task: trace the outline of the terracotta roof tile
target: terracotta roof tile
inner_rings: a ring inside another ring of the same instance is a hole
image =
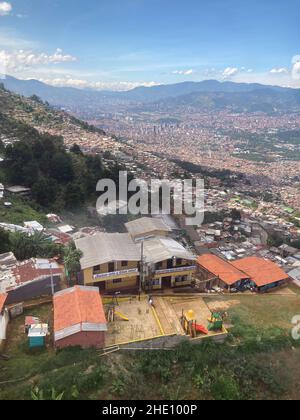
[[[6,300],[8,295],[6,293],[2,293],[1,295],[0,293],[0,313],[1,313],[4,307],[5,303]]]
[[[233,262],[232,264],[234,267],[242,271],[248,275],[255,283],[259,287],[260,287],[280,281],[289,279],[289,277],[278,265],[269,260],[261,258],[255,257],[249,257]]]
[[[76,287],[59,292],[54,295],[54,331],[57,332],[69,327],[82,323],[101,324],[107,324],[102,301],[99,290],[90,287],[74,286]]]
[[[215,276],[220,278],[223,282],[230,286],[234,284],[239,281],[249,278],[247,275],[236,268],[231,264],[220,258],[214,255],[210,254],[204,254],[206,255],[199,256],[197,260],[198,264],[200,265]]]

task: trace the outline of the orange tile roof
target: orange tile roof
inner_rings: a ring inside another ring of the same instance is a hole
[[[54,331],[57,332],[69,327],[83,323],[100,324],[107,324],[102,301],[99,290],[90,287],[76,286],[73,288],[67,289],[54,295],[53,301],[54,303]]]
[[[2,293],[1,295],[0,293],[0,313],[1,313],[4,307],[4,305],[8,295],[6,293]]]
[[[246,273],[255,283],[259,287],[260,287],[280,281],[289,279],[289,277],[278,265],[269,260],[261,258],[255,257],[250,257],[235,261],[231,264],[238,269]]]
[[[206,255],[199,256],[197,260],[198,264],[200,265],[215,276],[220,278],[223,282],[230,286],[238,281],[243,280],[248,278],[247,275],[236,268],[231,264],[220,258],[214,255],[210,254],[204,254]]]

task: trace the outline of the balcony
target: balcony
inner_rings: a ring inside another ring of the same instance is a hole
[[[139,275],[139,271],[137,267],[133,269],[122,270],[111,272],[95,274],[93,275],[93,279],[97,281],[102,280],[108,280],[118,278],[124,278],[133,276],[137,276]]]
[[[196,270],[196,266],[181,266],[179,267],[175,267],[168,269],[157,270],[155,271],[155,275],[159,275],[179,273],[195,271]]]

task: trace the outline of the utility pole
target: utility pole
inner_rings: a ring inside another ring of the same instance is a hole
[[[50,267],[51,281],[51,290],[52,296],[53,296],[55,292],[54,287],[53,271],[52,270],[52,263],[50,263]]]
[[[142,240],[141,245],[141,261],[140,274],[139,291],[139,301],[141,298],[142,288],[144,284],[145,275],[144,258],[144,240]]]

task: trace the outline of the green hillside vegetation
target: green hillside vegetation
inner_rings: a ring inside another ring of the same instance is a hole
[[[202,345],[182,345],[172,351],[149,351],[134,353],[123,351],[100,358],[101,352],[94,350],[68,349],[55,353],[52,346],[42,350],[29,350],[26,335],[22,333],[23,317],[13,320],[9,327],[9,341],[5,351],[11,356],[10,361],[0,361],[0,399],[32,399],[32,392],[37,387],[43,394],[45,399],[51,398],[53,388],[56,394],[63,393],[63,399],[127,399],[182,400],[197,399],[212,400],[299,399],[300,367],[300,343],[291,339],[291,320],[299,307],[299,291],[295,288],[295,295],[285,296],[240,296],[234,302],[231,297],[212,298],[228,301],[229,322],[234,324],[226,344],[222,345],[205,340]],[[40,316],[43,320],[52,320],[51,305],[43,305],[26,311],[24,315]],[[1,381],[15,380],[22,379],[12,383],[1,385]],[[213,302],[210,297],[206,303]]]
[[[11,223],[20,223],[25,220],[42,220],[40,214],[45,210],[49,210],[59,212],[64,210],[80,208],[88,201],[96,199],[96,185],[99,179],[104,178],[118,179],[118,173],[121,168],[117,162],[110,167],[104,167],[100,156],[83,154],[79,146],[75,144],[68,152],[64,145],[63,137],[51,135],[47,133],[41,133],[31,125],[40,120],[54,125],[64,124],[64,118],[68,118],[69,123],[74,124],[88,131],[103,133],[104,132],[65,114],[60,113],[53,110],[36,97],[28,99],[10,93],[0,88],[0,132],[3,137],[13,141],[5,147],[0,140],[0,155],[5,159],[0,168],[0,182],[11,185],[22,185],[32,189],[30,204],[22,199],[14,202],[13,208],[8,211],[0,205],[1,220]],[[28,114],[28,119],[23,116]]]
[[[36,205],[30,201],[26,198],[16,197],[9,197],[8,199],[12,206],[8,208],[4,206],[4,202],[0,200],[0,220],[1,222],[5,221],[5,223],[20,225],[25,221],[30,221],[35,220],[43,225],[47,225],[47,219],[43,210],[40,206]]]
[[[0,228],[0,253],[13,252],[15,256],[19,261],[23,261],[32,258],[50,258],[62,255],[64,250],[63,246],[53,243],[49,238],[45,237],[43,233],[37,233],[37,232],[30,236],[20,232],[7,232]]]

